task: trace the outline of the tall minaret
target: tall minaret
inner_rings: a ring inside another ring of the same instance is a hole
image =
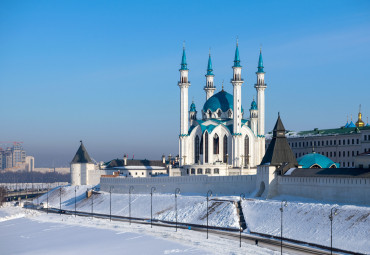
[[[260,48],[260,52],[258,66],[258,71],[256,72],[257,76],[257,82],[254,87],[256,88],[257,94],[257,98],[258,118],[258,135],[263,136],[265,135],[265,94],[264,92],[267,86],[266,85],[264,81],[264,77],[265,73],[263,69],[263,66],[262,53]]]
[[[183,53],[182,57],[181,68],[179,69],[180,73],[180,81],[177,83],[180,88],[180,127],[179,144],[179,148],[180,166],[186,164],[187,148],[186,143],[188,136],[188,90],[190,83],[188,80],[188,71],[186,59],[185,48],[185,44],[183,47]]]
[[[244,82],[241,76],[241,70],[242,68],[240,64],[240,60],[238,46],[238,40],[236,46],[235,56],[233,68],[233,78],[231,82],[233,86],[233,141],[233,167],[237,167],[241,166],[242,162],[240,157],[241,153],[241,121],[242,117],[241,110],[241,86]]]
[[[206,79],[206,84],[204,88],[204,89],[206,92],[206,100],[213,96],[215,90],[214,81],[214,76],[212,66],[211,55],[209,51],[209,56],[207,70],[207,74],[205,75]]]

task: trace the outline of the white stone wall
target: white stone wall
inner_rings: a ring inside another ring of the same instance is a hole
[[[182,195],[183,193],[198,194],[206,194],[208,190],[212,190],[214,195],[236,195],[238,196],[242,193],[249,194],[255,191],[256,175],[247,175],[243,176],[221,176],[217,177],[201,176],[171,177],[140,178],[122,178],[124,177],[101,178],[101,184],[100,189],[103,191],[109,191],[110,186],[114,187],[114,193],[128,193],[129,187],[134,186],[134,193],[150,193],[151,187],[155,187],[157,193],[174,193],[176,188],[180,188]]]
[[[278,193],[281,195],[286,195],[297,196],[315,199],[315,200],[330,201],[337,203],[359,204],[370,205],[370,178],[349,178],[327,177],[300,177],[278,176]]]

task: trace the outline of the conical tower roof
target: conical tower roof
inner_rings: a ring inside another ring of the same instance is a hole
[[[185,46],[183,46],[183,52],[182,56],[181,69],[179,70],[188,70],[187,65],[186,55],[185,50]]]
[[[264,71],[263,67],[264,69],[262,55],[262,51],[260,50],[259,60],[258,65],[258,71],[256,72],[260,73],[264,73]]]
[[[235,56],[234,61],[234,66],[232,67],[241,67],[240,64],[240,59],[238,47],[238,40],[236,44]]]
[[[209,75],[215,75],[213,74],[212,63],[211,59],[211,55],[209,52],[209,56],[207,70],[207,75],[206,73],[207,77]]]
[[[288,163],[292,167],[298,167],[298,163],[293,153],[285,135],[285,128],[278,114],[278,118],[273,131],[273,138],[270,143],[268,148],[262,160],[261,165],[268,165],[279,166]]]
[[[93,162],[88,153],[82,142],[83,141],[79,141],[81,142],[80,146],[75,155],[71,163],[71,164],[88,163],[93,163]]]

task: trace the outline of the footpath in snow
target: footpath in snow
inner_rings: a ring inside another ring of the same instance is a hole
[[[331,208],[336,207],[338,211],[333,220],[333,247],[360,253],[370,254],[370,244],[368,235],[370,231],[370,207],[347,205],[337,205],[314,202],[300,202],[290,197],[287,207],[284,207],[283,219],[284,237],[305,242],[320,244],[326,246],[330,246],[330,223],[329,216]],[[281,200],[269,200],[247,199],[242,201],[243,213],[248,227],[245,233],[252,232],[280,236],[281,213],[280,212]],[[237,211],[236,202],[240,197],[212,197],[209,203],[209,225],[213,226],[233,228],[239,228],[239,217]],[[206,225],[206,196],[193,196],[179,195],[177,200],[178,206],[178,222]],[[163,194],[153,193],[153,218],[158,220],[175,221],[175,196],[171,194]],[[131,194],[131,217],[150,218],[151,194]],[[129,194],[112,194],[112,215],[129,216]],[[77,211],[91,212],[92,197],[86,199],[86,191],[92,187],[86,186],[76,186]],[[97,213],[109,214],[110,198],[108,192],[100,192],[94,195],[93,211]],[[69,210],[74,210],[75,202],[75,186],[66,186],[61,189],[62,209]],[[59,208],[60,196],[59,188],[49,192],[49,206]],[[47,195],[39,197],[39,203],[46,202]]]

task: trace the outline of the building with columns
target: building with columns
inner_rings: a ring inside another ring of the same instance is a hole
[[[211,54],[209,56],[204,89],[206,96],[206,100],[202,108],[200,119],[198,119],[196,107],[194,101],[188,108],[188,94],[190,86],[189,73],[186,57],[185,46],[183,52],[178,85],[180,89],[180,122],[179,149],[180,169],[174,171],[171,175],[234,175],[255,173],[257,164],[259,165],[265,152],[265,94],[266,85],[264,79],[265,75],[261,50],[260,52],[257,70],[257,81],[255,85],[257,96],[257,102],[253,99],[250,105],[248,115],[242,107],[242,88],[244,83],[238,45],[237,42],[235,53],[231,83],[233,88],[232,94],[225,91],[223,85],[221,90],[215,94],[216,90],[212,65]]]

